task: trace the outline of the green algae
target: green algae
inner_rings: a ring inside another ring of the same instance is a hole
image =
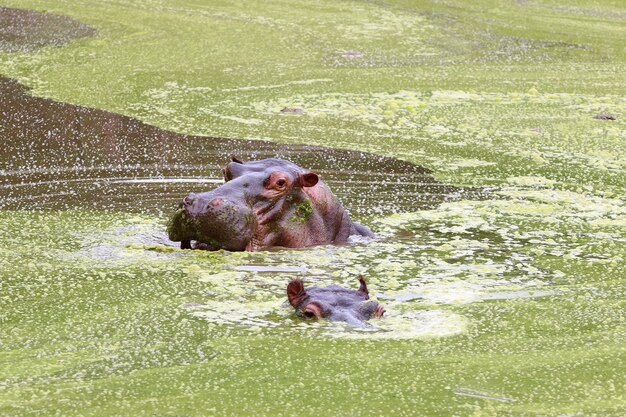
[[[609,395],[598,392],[623,384],[623,375],[614,368],[624,350],[613,330],[623,324],[623,293],[606,279],[617,275],[622,262],[602,264],[584,258],[586,244],[601,245],[604,257],[626,257],[609,232],[601,242],[593,224],[581,225],[575,244],[568,235],[544,232],[555,221],[542,215],[524,224],[524,234],[515,230],[528,216],[506,200],[449,203],[435,210],[387,217],[373,225],[390,237],[367,245],[258,253],[179,251],[157,242],[164,233],[161,220],[135,215],[76,212],[54,213],[2,212],[3,253],[14,247],[11,264],[3,261],[3,314],[10,326],[3,326],[3,360],[13,364],[3,369],[3,409],[24,414],[43,405],[38,398],[26,399],[33,392],[48,399],[45,408],[71,414],[87,404],[103,415],[130,408],[141,414],[171,409],[185,409],[200,400],[210,408],[260,410],[231,397],[236,381],[251,381],[262,378],[266,385],[259,393],[253,388],[246,394],[262,395],[263,413],[281,405],[265,396],[286,386],[270,375],[289,375],[301,363],[293,355],[310,360],[306,373],[330,385],[346,374],[355,386],[317,394],[342,402],[371,384],[370,378],[383,372],[394,384],[382,384],[367,404],[369,410],[388,410],[383,396],[403,393],[403,405],[395,404],[400,414],[410,414],[414,407],[452,414],[479,404],[470,398],[453,400],[457,388],[516,399],[512,404],[493,405],[493,413],[525,413],[542,407],[546,410],[580,409],[610,413],[622,406]],[[387,317],[362,330],[324,322],[301,321],[285,303],[285,286],[294,275],[289,265],[298,265],[306,279],[320,284],[353,285],[358,274],[367,274],[372,295],[388,309]],[[537,299],[490,297],[494,292],[541,291],[547,288],[562,290]],[[113,386],[124,390],[133,401],[124,403],[105,393]],[[182,393],[191,384],[192,394],[169,405],[161,399]],[[623,210],[623,202],[609,200],[605,213]],[[360,356],[367,357],[367,372],[351,367]],[[273,265],[276,272],[259,272],[244,265]],[[411,229],[416,236],[408,242],[397,239]],[[350,412],[349,402],[337,406],[338,413]],[[552,211],[548,217],[568,216],[567,210]],[[222,393],[218,398],[207,394],[208,385]],[[544,382],[559,388],[535,392]],[[14,244],[28,237],[31,243],[27,249]],[[408,369],[421,379],[400,378]],[[563,197],[558,199],[565,208],[576,204]],[[430,397],[406,396],[409,392],[429,393]],[[305,403],[312,414],[318,409],[315,402]],[[154,247],[163,247],[162,256],[153,257]],[[559,407],[553,398],[571,398]],[[32,228],[47,231],[34,239]],[[579,253],[569,262],[562,253]],[[43,394],[48,386],[56,386],[54,393]],[[147,397],[154,408],[142,409]],[[47,242],[62,242],[52,251]],[[144,233],[143,241],[127,242]],[[496,218],[494,223],[473,220]],[[190,413],[206,414],[205,408]]]
[[[313,213],[313,207],[310,200],[307,199],[301,203],[296,205],[295,212],[294,220],[300,223],[306,223],[310,217]]]
[[[0,212],[0,414],[19,415],[65,414],[124,415],[290,415],[366,415],[624,415],[625,268],[626,118],[623,4],[613,1],[449,2],[301,2],[246,2],[245,6],[226,2],[63,2],[11,0],[2,3],[68,15],[97,29],[100,36],[30,53],[0,53],[0,72],[33,87],[33,94],[130,115],[158,126],[182,132],[336,146],[398,157],[434,169],[439,179],[451,183],[493,187],[494,200],[449,202],[433,210],[361,219],[382,237],[368,244],[258,253],[177,251],[166,239],[165,219],[109,212]],[[386,318],[363,330],[299,319],[285,303],[285,285],[298,274],[317,285],[353,286],[357,275],[367,275],[372,296],[387,308]],[[237,268],[260,265],[277,268],[271,273]],[[592,119],[597,113],[615,114],[615,122]],[[283,107],[303,108],[302,115],[281,114]]]
[[[173,241],[191,240],[191,239],[195,238],[195,232],[189,222],[184,219],[184,209],[177,209],[171,216],[167,223],[166,229],[169,239]]]

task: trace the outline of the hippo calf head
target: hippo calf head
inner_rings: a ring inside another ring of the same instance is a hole
[[[191,248],[191,242],[195,241],[197,246],[205,249],[248,250],[255,251],[273,246],[300,247],[330,243],[346,243],[350,234],[374,235],[366,227],[353,223],[345,210],[316,173],[308,171],[291,162],[279,159],[268,159],[243,163],[234,157],[223,170],[225,183],[216,189],[205,193],[191,194],[183,198],[178,210],[172,217],[168,226],[168,233],[171,240],[181,242],[181,248]]]
[[[336,286],[304,288],[303,280],[299,279],[292,280],[288,285],[287,292],[289,303],[301,314],[306,317],[320,319],[324,318],[330,321],[342,321],[359,327],[366,326],[365,322],[372,317],[381,318],[386,310],[376,301],[369,301],[369,293],[363,277],[359,277],[360,285],[359,290],[351,290]]]

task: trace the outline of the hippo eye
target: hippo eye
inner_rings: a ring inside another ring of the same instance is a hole
[[[306,305],[302,312],[303,315],[308,318],[323,318],[325,315],[323,310],[321,306],[314,302]]]

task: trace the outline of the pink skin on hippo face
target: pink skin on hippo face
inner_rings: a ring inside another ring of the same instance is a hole
[[[310,172],[288,161],[277,159],[268,159],[244,163],[234,158],[224,169],[225,184],[212,191],[198,194],[191,194],[183,199],[179,209],[171,219],[168,229],[170,240],[181,242],[181,248],[191,248],[194,240],[196,248],[215,250],[222,249],[237,251],[256,251],[276,246],[295,248],[325,244],[346,244],[350,235],[375,236],[368,228],[353,222],[346,211],[316,173]]]
[[[381,318],[386,310],[377,301],[369,301],[369,293],[363,277],[359,277],[360,285],[358,290],[350,290],[338,286],[318,287],[312,287],[305,289],[302,280],[298,279],[293,280],[288,284],[287,293],[289,303],[302,315],[309,318],[324,319],[331,321],[341,321],[352,325],[361,327],[366,326],[366,321],[373,317]]]

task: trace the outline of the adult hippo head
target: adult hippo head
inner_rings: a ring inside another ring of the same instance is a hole
[[[181,242],[181,248],[191,248],[194,240],[194,247],[213,250],[220,249],[235,251],[256,251],[275,246],[295,248],[324,244],[345,244],[351,235],[374,236],[368,228],[351,221],[350,216],[316,173],[308,171],[289,161],[278,159],[267,159],[243,163],[235,158],[223,169],[225,184],[212,191],[198,194],[191,194],[185,197],[168,225],[168,233],[171,240]]]

